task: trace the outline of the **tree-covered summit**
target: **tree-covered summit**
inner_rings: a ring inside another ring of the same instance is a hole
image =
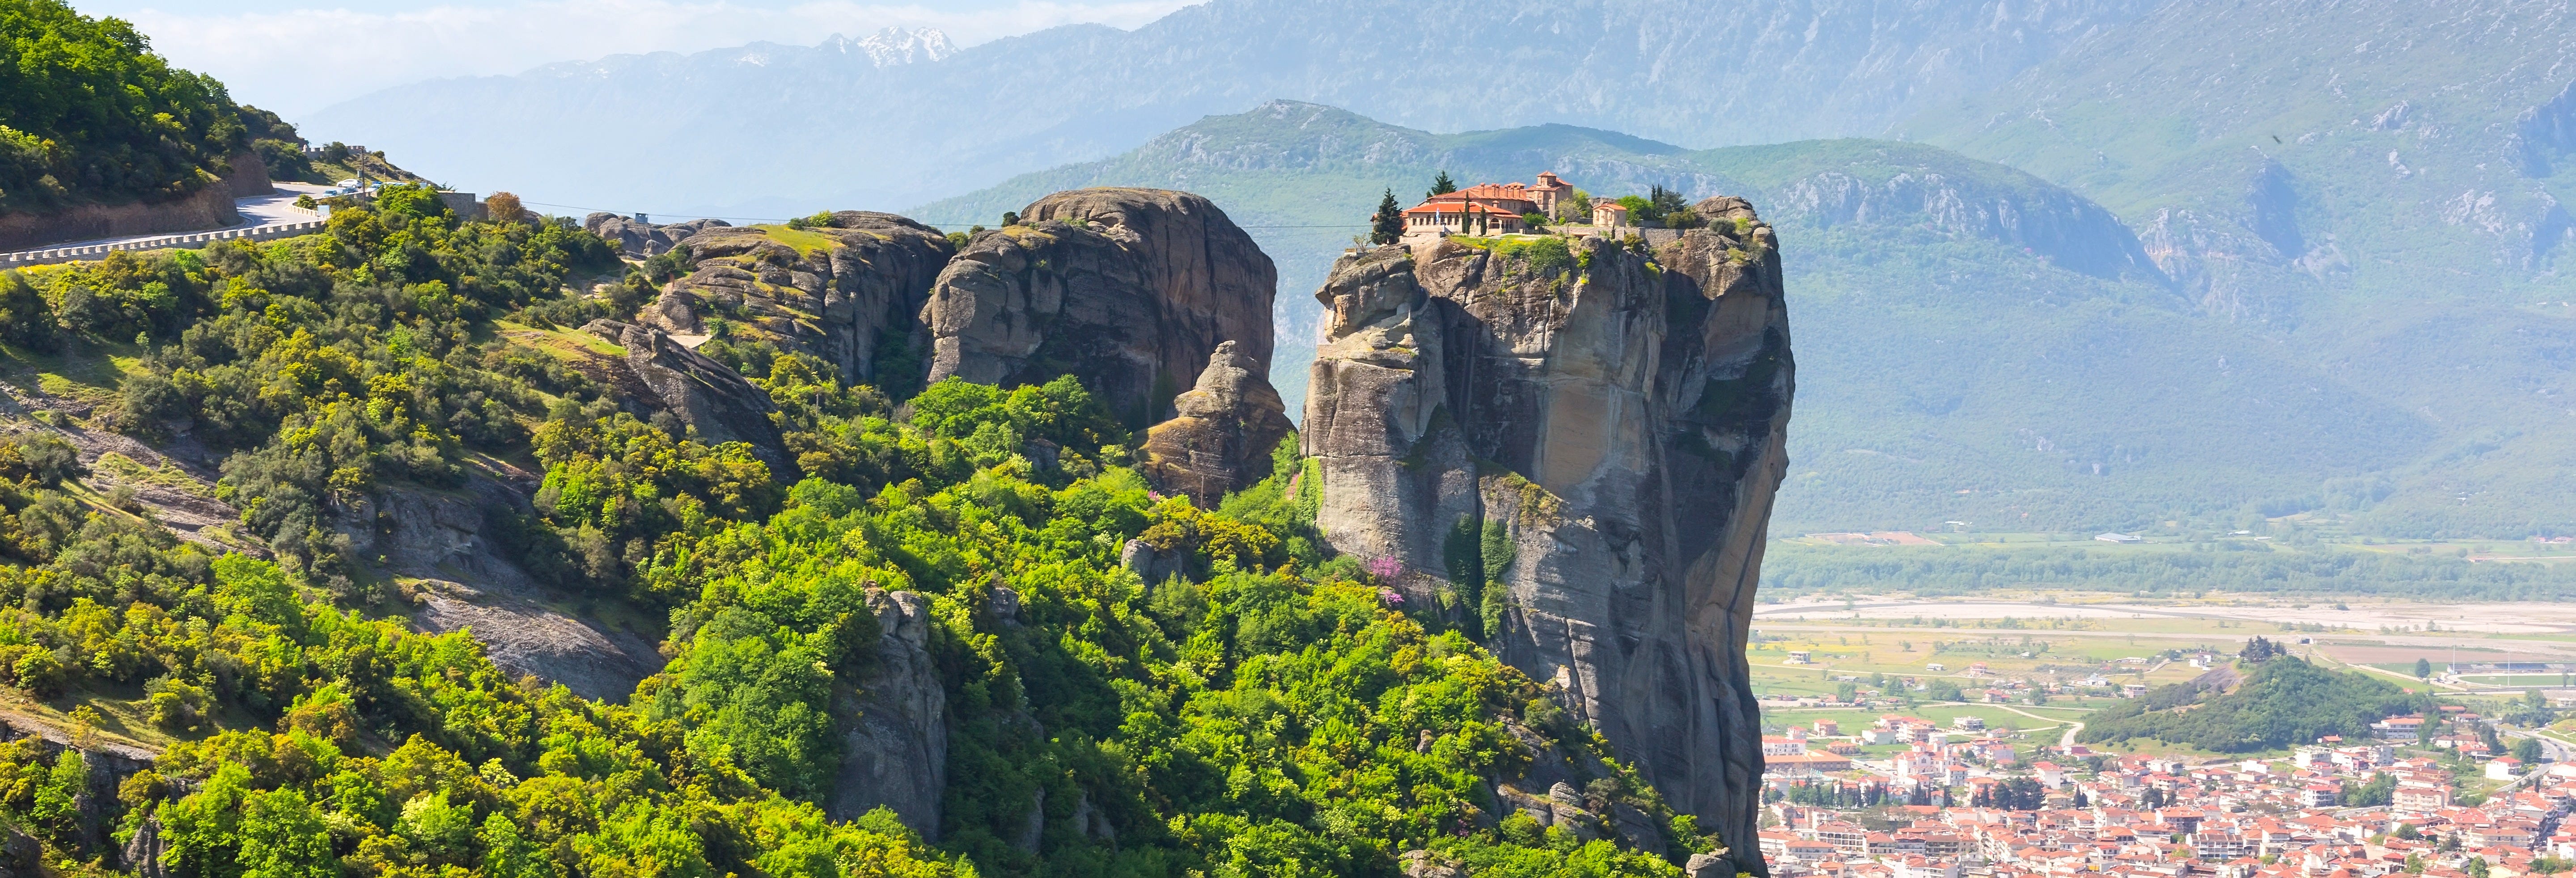
[[[71,204],[173,199],[193,193],[229,172],[232,156],[255,151],[279,173],[302,167],[301,141],[276,115],[236,104],[218,80],[172,66],[151,50],[148,38],[123,19],[85,17],[60,0],[0,0],[0,212],[46,209]]]

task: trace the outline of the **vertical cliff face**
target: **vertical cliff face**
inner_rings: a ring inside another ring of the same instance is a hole
[[[1773,234],[1742,200],[1720,197],[1697,206],[1714,227],[1687,232],[1652,253],[1606,241],[1485,249],[1444,241],[1416,249],[1377,248],[1342,258],[1319,296],[1329,311],[1327,339],[1313,368],[1304,441],[1324,475],[1319,526],[1338,551],[1399,562],[1410,597],[1448,607],[1514,665],[1561,688],[1564,701],[1639,763],[1669,801],[1721,833],[1740,869],[1768,874],[1753,843],[1760,771],[1759,719],[1743,654],[1771,499],[1786,470],[1785,437],[1794,373]]]
[[[1098,188],[1060,192],[1040,199],[1019,213],[1023,223],[978,234],[943,269],[920,316],[934,342],[929,381],[952,377],[1007,385],[1042,382],[1064,374],[1076,375],[1132,428],[1143,428],[1174,415],[1172,401],[1205,370],[1218,345],[1231,340],[1257,376],[1266,375],[1272,346],[1271,304],[1276,284],[1275,266],[1248,236],[1208,199],[1188,193],[1142,189]]]

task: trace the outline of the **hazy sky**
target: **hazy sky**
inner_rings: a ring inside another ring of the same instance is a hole
[[[289,118],[387,86],[436,77],[516,73],[549,62],[664,50],[688,52],[763,40],[809,46],[835,33],[858,36],[889,26],[938,28],[962,46],[1067,23],[1092,22],[1132,28],[1193,2],[1187,0],[687,0],[112,0],[70,0],[84,14],[124,17],[150,35],[157,50],[181,66],[214,75],[228,84],[237,100],[275,110]]]

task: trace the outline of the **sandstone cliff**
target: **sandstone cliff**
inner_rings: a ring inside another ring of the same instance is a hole
[[[941,799],[946,785],[947,723],[945,691],[927,647],[931,625],[929,599],[916,592],[887,592],[873,587],[865,592],[866,604],[877,617],[880,634],[876,665],[836,710],[844,738],[844,760],[826,810],[835,819],[852,819],[880,805],[894,810],[910,828],[935,841],[939,836]]]
[[[1155,484],[1187,496],[1200,508],[1215,509],[1226,493],[1242,489],[1270,475],[1272,451],[1292,428],[1285,415],[1284,403],[1262,375],[1260,364],[1239,352],[1239,343],[1230,339],[1220,344],[1192,389],[1174,398],[1175,417],[1151,427],[1142,449],[1142,469]]]
[[[953,251],[948,239],[930,227],[893,214],[847,210],[833,215],[832,224],[799,230],[782,227],[703,227],[685,238],[698,268],[676,282],[637,319],[684,336],[706,333],[712,320],[724,318],[746,337],[766,340],[786,350],[807,352],[834,364],[844,382],[886,384],[899,389],[918,379],[928,339],[915,317]]]
[[[978,234],[941,273],[920,316],[934,342],[928,380],[952,377],[1008,385],[1039,383],[1063,374],[1074,374],[1132,428],[1140,429],[1173,416],[1172,399],[1206,369],[1219,343],[1233,341],[1254,376],[1266,376],[1273,340],[1271,306],[1277,278],[1272,261],[1222,211],[1202,196],[1164,190],[1097,188],[1054,193],[1019,212],[1023,223]]]
[[[1319,526],[1337,551],[1401,562],[1400,585],[1416,600],[1450,608],[1508,661],[1560,689],[1566,706],[1597,726],[1680,809],[1722,834],[1739,869],[1768,874],[1753,843],[1761,763],[1758,715],[1743,654],[1771,499],[1785,472],[1785,434],[1794,374],[1773,233],[1741,199],[1717,198],[1697,205],[1714,227],[1683,233],[1654,251],[1607,241],[1579,242],[1568,252],[1516,244],[1489,250],[1453,242],[1369,249],[1339,260],[1319,298],[1328,307],[1327,336],[1313,368],[1303,441],[1324,476]]]

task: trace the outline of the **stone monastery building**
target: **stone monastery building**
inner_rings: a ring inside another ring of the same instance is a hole
[[[1516,182],[1502,184],[1484,183],[1429,198],[1403,213],[1407,237],[1434,237],[1444,234],[1481,235],[1510,234],[1528,231],[1523,215],[1536,214],[1560,221],[1573,220],[1563,214],[1571,210],[1574,188],[1552,172],[1541,172],[1533,185]],[[1596,226],[1625,226],[1625,210],[1605,200],[1595,203],[1592,220]]]

